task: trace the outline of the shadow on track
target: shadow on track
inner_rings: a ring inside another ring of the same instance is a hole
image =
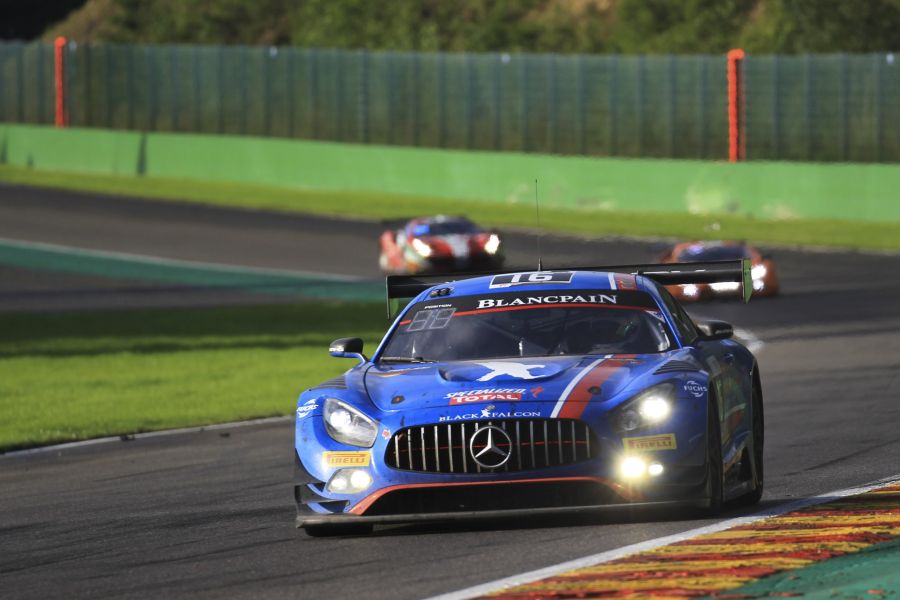
[[[669,523],[684,522],[688,530],[734,518],[759,515],[766,516],[780,512],[779,508],[798,499],[792,498],[763,499],[757,506],[743,507],[726,505],[722,512],[715,518],[704,516],[691,509],[642,508],[638,509],[619,508],[601,511],[593,515],[543,515],[525,520],[520,518],[502,517],[464,521],[401,525],[377,525],[372,533],[357,535],[333,536],[337,538],[357,538],[411,536],[430,534],[446,534],[479,532],[594,527],[607,525]]]

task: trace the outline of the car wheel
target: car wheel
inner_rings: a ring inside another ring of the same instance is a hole
[[[710,393],[708,409],[707,442],[707,458],[706,469],[707,473],[706,484],[706,500],[701,512],[706,516],[713,516],[720,512],[723,501],[723,472],[720,423],[718,415],[718,406],[716,398]]]
[[[373,524],[368,524],[353,523],[351,524],[328,524],[306,525],[303,528],[308,536],[315,537],[355,536],[362,536],[370,534],[373,530]]]
[[[762,497],[764,486],[764,419],[762,393],[758,384],[754,383],[752,391],[752,409],[751,413],[753,450],[752,454],[753,466],[753,490],[740,498],[739,503],[743,505],[753,505],[758,503]]]

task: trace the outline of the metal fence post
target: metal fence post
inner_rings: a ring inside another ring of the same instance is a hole
[[[55,97],[55,126],[58,128],[63,128],[67,126],[66,112],[65,63],[65,55],[66,39],[60,35],[54,42],[54,63],[55,71],[54,75]],[[0,110],[0,115],[4,114],[1,108]],[[2,100],[2,94],[0,94],[0,100]]]
[[[729,137],[729,162],[737,162],[745,159],[745,121],[743,65],[745,54],[742,49],[732,49],[727,54],[727,79],[728,101]]]

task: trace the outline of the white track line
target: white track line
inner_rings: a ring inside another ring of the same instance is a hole
[[[734,335],[744,342],[746,347],[754,354],[756,354],[764,347],[765,343],[751,331],[743,328],[734,328]]]
[[[460,600],[503,591],[508,588],[558,575],[565,572],[609,562],[629,555],[654,549],[702,535],[721,531],[830,501],[840,498],[859,494],[900,482],[900,473],[875,482],[861,486],[827,493],[771,508],[752,515],[730,519],[718,523],[592,555],[536,570],[512,576],[453,592],[432,597],[427,600]]]
[[[359,281],[364,278],[359,277],[298,270],[253,267],[177,259],[112,251],[95,250],[49,243],[26,241],[7,238],[0,238],[0,244],[29,249],[35,249],[101,258],[114,259],[157,265],[195,268],[216,271],[238,273],[266,275],[278,275],[302,277],[312,277],[335,281]]]
[[[293,415],[281,416],[193,427],[158,431],[134,434],[126,434],[75,442],[66,443],[14,451],[0,455],[0,459],[47,453],[90,446],[119,442],[128,442],[140,439],[227,429],[287,422],[293,419]]]
[[[735,327],[734,330],[734,334],[753,354],[757,354],[765,345],[764,341],[755,335],[751,330],[743,328]],[[701,322],[711,320],[715,320],[714,318],[705,316],[699,314],[695,314],[691,317],[695,317],[695,321]]]

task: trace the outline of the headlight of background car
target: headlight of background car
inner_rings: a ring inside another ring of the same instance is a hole
[[[496,234],[491,234],[486,242],[485,241],[484,248],[485,252],[492,255],[497,253],[500,245],[500,237]]]
[[[628,432],[660,424],[666,421],[671,414],[675,397],[675,387],[673,383],[667,382],[652,387],[640,393],[623,405],[619,410],[617,421],[619,429]]]
[[[767,269],[765,265],[761,264],[756,264],[758,265],[753,266],[751,270],[751,275],[752,279],[756,280],[761,279],[765,277],[767,273]]]
[[[432,253],[432,248],[428,244],[417,238],[413,238],[411,244],[415,251],[423,257],[429,257]]]
[[[362,447],[372,447],[375,441],[378,428],[374,421],[346,403],[333,398],[326,398],[323,413],[324,422],[328,433],[334,440],[350,445]]]

